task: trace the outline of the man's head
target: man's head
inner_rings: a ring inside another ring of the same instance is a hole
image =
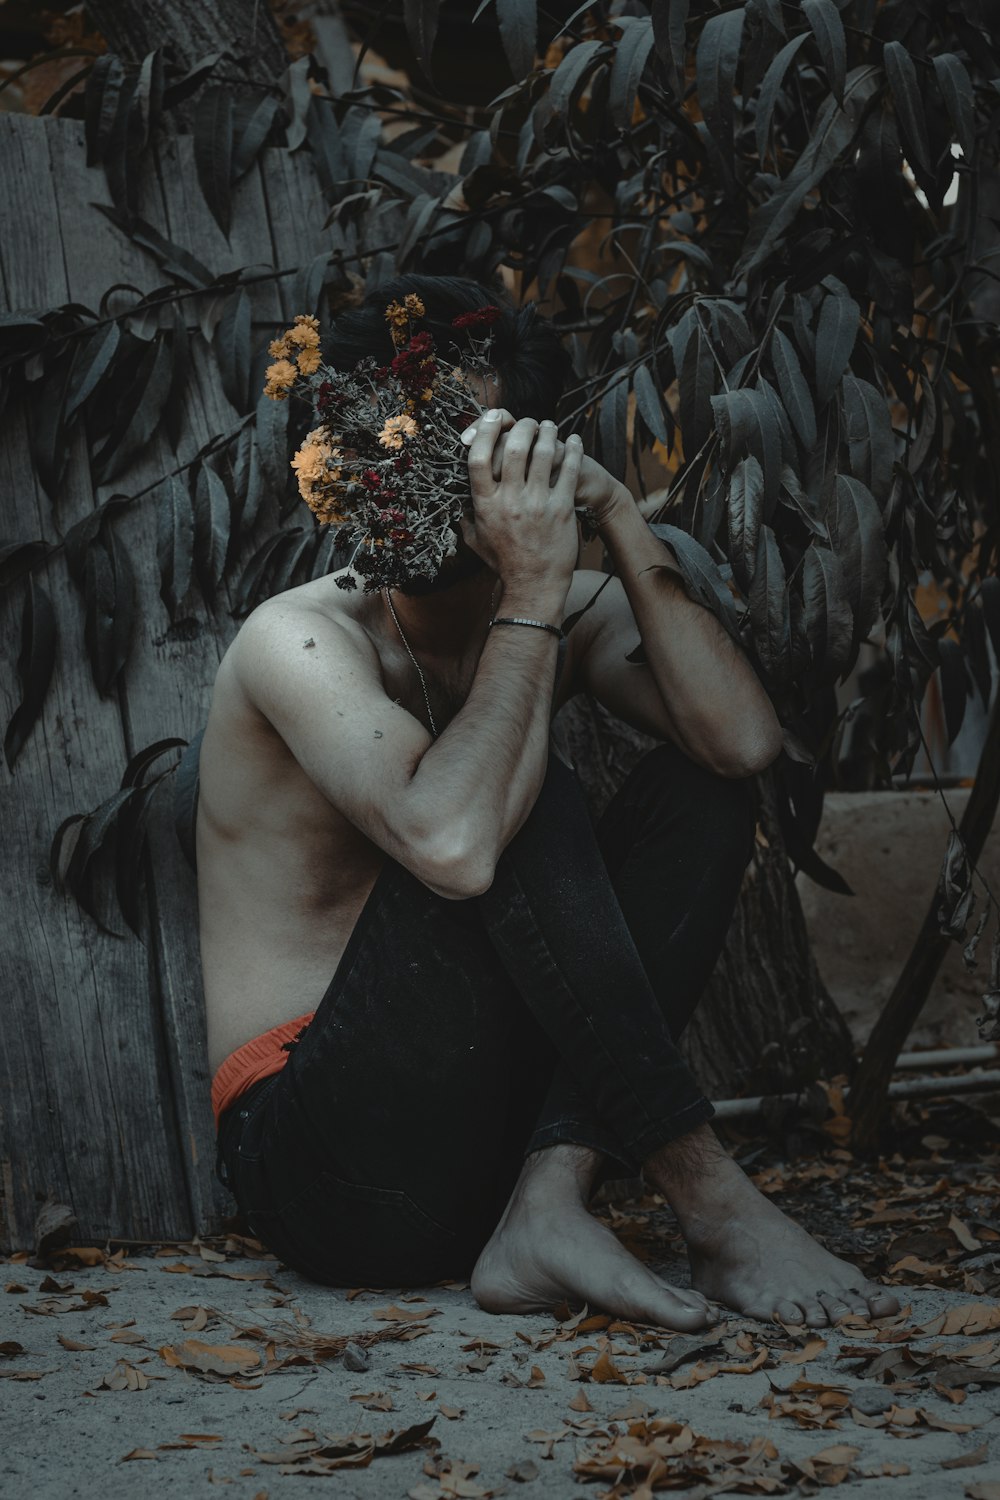
[[[321,345],[322,360],[335,368],[347,370],[368,356],[387,364],[395,352],[384,316],[386,306],[411,294],[418,296],[426,309],[419,326],[430,333],[441,356],[461,363],[462,351],[469,348],[468,334],[451,326],[455,317],[491,305],[501,308],[501,316],[491,326],[490,362],[497,374],[498,387],[482,396],[485,404],[505,406],[515,417],[546,418],[555,414],[570,368],[570,357],[554,327],[539,314],[535,303],[514,307],[503,289],[461,277],[408,274],[383,283],[367,294],[361,306],[341,313]],[[485,563],[458,532],[456,553],[445,560],[435,579],[413,579],[400,590],[414,596],[439,593],[487,568]]]

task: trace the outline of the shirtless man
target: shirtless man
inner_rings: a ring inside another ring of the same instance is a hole
[[[343,589],[336,573],[273,598],[250,615],[220,666],[201,754],[197,847],[202,949],[220,1172],[260,1239],[296,1270],[330,1284],[417,1284],[466,1271],[480,1306],[499,1313],[547,1308],[568,1297],[620,1315],[682,1330],[706,1326],[717,1302],[759,1318],[823,1326],[851,1312],[880,1316],[896,1311],[896,1299],[823,1249],[758,1193],[706,1124],[711,1112],[671,1040],[687,1015],[668,1011],[686,985],[689,1012],[718,954],[753,839],[748,780],[780,753],[780,726],[752,667],[708,610],[689,599],[628,491],[530,410],[523,383],[501,365],[497,404],[466,436],[474,510],[436,580],[383,594]],[[604,820],[599,854],[571,772],[550,750],[551,716],[581,690],[658,741]],[[669,1286],[640,1263],[588,1212],[588,1197],[608,1156],[642,1172],[675,1210],[690,1252],[693,1291]],[[575,504],[591,505],[617,575],[568,635],[554,692],[559,642],[551,630],[489,623],[494,616],[558,625],[589,600],[606,575],[579,569]],[[437,278],[401,278],[374,302],[417,291],[433,316]],[[441,278],[440,297],[472,309],[497,295]],[[499,408],[507,388],[522,391],[518,418]],[[622,663],[641,635],[648,665]]]

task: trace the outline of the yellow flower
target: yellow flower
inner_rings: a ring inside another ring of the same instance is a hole
[[[306,348],[299,351],[297,356],[298,368],[303,376],[311,375],[317,370],[320,364],[320,353],[318,348]]]
[[[320,427],[308,433],[301,446],[291,461],[291,466],[296,474],[300,495],[318,515],[320,507],[329,505],[329,488],[340,479],[341,472],[335,462],[341,456],[340,451],[332,442],[324,428]]]
[[[411,415],[400,414],[387,419],[379,438],[380,444],[389,449],[402,449],[404,445],[404,437],[415,437],[419,431],[418,425]]]
[[[411,316],[419,318],[424,318],[426,310],[424,304],[418,295],[412,293],[405,296],[404,301],[404,307]]]
[[[287,398],[289,389],[297,377],[296,366],[289,360],[282,358],[266,368],[267,381],[263,393],[273,399],[281,400]]]
[[[426,387],[421,393],[421,399],[424,403],[430,401],[433,397],[434,393],[432,387]]]

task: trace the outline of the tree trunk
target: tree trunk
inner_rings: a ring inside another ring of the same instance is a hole
[[[681,1045],[704,1090],[712,1097],[795,1090],[816,1078],[850,1070],[853,1058],[850,1034],[822,981],[812,953],[801,906],[777,821],[770,773],[763,774],[757,849],[746,875],[725,946]],[[657,742],[630,729],[591,700],[579,697],[560,711],[553,732],[560,749],[575,765],[595,821],[634,762]]]
[[[148,52],[162,47],[185,69],[205,56],[218,51],[228,51],[233,58],[224,62],[224,75],[229,80],[240,78],[276,81],[288,66],[289,58],[272,12],[265,0],[175,0],[85,0],[86,13],[111,50],[127,61],[140,62]],[[173,114],[188,124],[188,99]],[[235,94],[239,92],[239,84],[233,84]]]

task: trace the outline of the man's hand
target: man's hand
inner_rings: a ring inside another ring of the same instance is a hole
[[[622,506],[634,506],[634,499],[627,487],[615,478],[590,455],[583,454],[573,499],[577,508],[585,507],[591,512],[594,523],[598,528],[606,524]],[[501,411],[500,429],[493,452],[493,473],[499,477],[505,447],[516,421],[509,412]],[[557,438],[554,447],[551,472],[554,479],[560,474],[568,446]],[[462,433],[462,441],[469,446],[481,429],[483,417]]]
[[[577,561],[578,539],[574,501],[583,448],[578,439],[568,444],[556,478],[554,460],[558,434],[554,422],[516,421],[501,409],[493,409],[482,418],[469,444],[468,462],[474,515],[463,517],[463,534],[469,546],[479,553],[503,582],[506,593],[521,586],[560,593],[554,605],[562,604]]]

